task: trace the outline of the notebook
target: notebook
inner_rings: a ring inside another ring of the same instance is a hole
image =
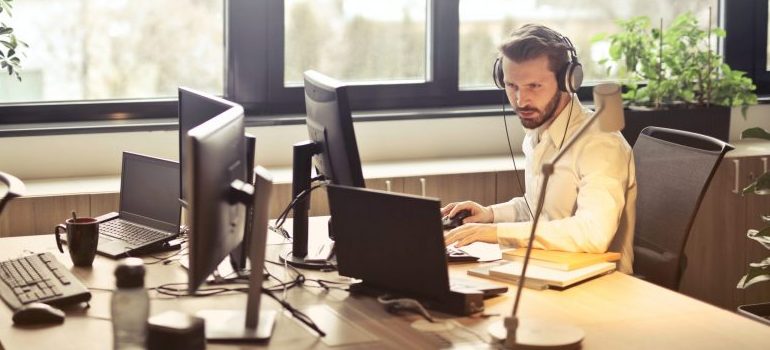
[[[616,252],[598,253],[586,253],[568,252],[537,249],[532,249],[530,256],[530,264],[564,271],[570,271],[579,268],[603,262],[614,262],[620,260],[621,254]],[[502,256],[505,260],[523,262],[526,254],[526,248],[517,248],[503,251]]]
[[[548,268],[531,264],[528,265],[525,283],[525,287],[535,289],[543,289],[548,288],[563,289],[583,281],[610,273],[616,269],[616,263],[612,262],[603,262],[576,269],[569,271],[565,271]],[[483,265],[468,270],[468,274],[473,276],[482,277],[509,283],[518,283],[523,266],[523,262],[513,262],[505,261]]]
[[[507,286],[466,279],[456,281],[449,279],[446,251],[441,223],[440,202],[434,199],[352,187],[328,185],[327,189],[332,220],[332,229],[335,235],[338,270],[341,275],[358,278],[370,287],[418,298],[439,300],[448,296],[453,289],[476,290],[489,296],[507,292]]]
[[[100,221],[100,235],[96,253],[113,258],[138,255],[151,250],[179,234],[181,207],[180,201],[179,168],[178,162],[127,152],[123,152],[119,212],[110,213],[97,217]]]

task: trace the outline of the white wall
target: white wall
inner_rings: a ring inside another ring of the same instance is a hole
[[[125,150],[177,160],[177,131],[153,131],[148,132],[138,132],[16,137],[0,138],[0,169],[26,180],[65,177],[116,175],[120,172],[121,152]],[[498,117],[476,117],[470,118],[427,119],[400,121],[358,122],[354,123],[362,162],[393,161],[413,159],[501,155],[508,154],[502,119]],[[305,125],[250,127],[248,131],[257,136],[257,163],[267,167],[289,167],[291,163],[291,145],[308,137]],[[737,107],[732,110],[730,140],[738,140],[741,130],[758,125],[770,131],[770,105],[759,105],[751,107],[745,120]],[[515,153],[520,151],[523,131],[516,117],[509,117],[509,126]]]
[[[131,151],[171,159],[178,159],[177,131],[136,132],[14,137],[0,138],[0,169],[26,180],[65,177],[116,175],[120,173],[121,151]],[[362,162],[431,158],[446,158],[508,154],[502,119],[498,117],[467,118],[427,119],[402,121],[358,122],[354,124]],[[257,164],[269,167],[290,167],[292,159],[292,144],[307,138],[307,128],[303,125],[256,127],[247,130],[257,137]],[[523,131],[517,119],[509,117],[509,125],[515,152],[520,147]]]

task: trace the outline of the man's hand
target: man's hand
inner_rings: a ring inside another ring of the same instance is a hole
[[[470,201],[465,201],[463,202],[459,202],[451,203],[442,208],[441,211],[442,216],[454,217],[459,211],[466,209],[470,211],[471,215],[462,220],[464,224],[471,223],[490,223],[494,221],[494,214],[491,208],[483,206],[477,203]]]
[[[456,246],[461,247],[477,241],[492,243],[498,243],[497,236],[497,226],[494,224],[486,224],[470,223],[458,227],[448,232],[445,236],[445,245],[450,245],[457,242]]]

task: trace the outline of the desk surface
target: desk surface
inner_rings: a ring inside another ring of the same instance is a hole
[[[770,349],[770,327],[741,316],[623,274],[616,272],[565,290],[524,290],[519,316],[575,325],[586,331],[583,349],[658,349],[681,348],[716,349]],[[417,331],[411,326],[419,317],[407,314],[398,315],[388,314],[374,299],[350,295],[344,291],[306,287],[290,289],[286,298],[296,307],[309,313],[330,336],[323,340],[286,314],[279,314],[272,340],[254,347],[287,348],[328,348],[340,344],[350,347],[397,348],[443,348],[452,346],[482,346],[474,335],[460,328],[445,332],[431,333]],[[77,307],[65,310],[68,315],[64,324],[33,329],[13,327],[9,307],[0,306],[0,349],[111,349],[112,336],[109,304],[114,282],[113,271],[117,261],[98,256],[92,268],[73,268],[67,255],[59,253],[52,235],[0,238],[0,259],[12,258],[30,252],[50,251],[92,290],[93,297],[89,308]],[[186,298],[168,299],[151,292],[151,314],[172,310],[192,312],[203,309],[245,308],[245,295],[240,293],[202,298]],[[186,271],[176,262],[168,265],[160,264],[147,265],[146,286],[152,287],[171,282],[186,283]],[[516,287],[511,285],[508,294],[485,300],[486,313],[504,315],[511,311]],[[485,337],[487,325],[500,320],[500,315],[486,318],[455,318],[459,322]],[[332,280],[346,280],[333,272],[317,272],[303,271],[307,276]],[[471,265],[450,265],[450,274],[470,278],[464,274]],[[267,258],[276,261],[278,251],[289,246],[271,245]],[[244,344],[210,344],[208,348],[246,348]],[[265,296],[262,307],[278,310],[281,306]],[[282,267],[267,265],[272,273],[284,278]],[[323,220],[312,219],[310,227],[325,227]],[[155,260],[147,257],[146,262]]]

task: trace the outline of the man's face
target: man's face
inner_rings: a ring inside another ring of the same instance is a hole
[[[555,75],[549,68],[548,57],[544,55],[537,58],[521,62],[515,62],[503,56],[503,69],[506,95],[517,114],[524,128],[533,129],[550,122],[566,106],[566,101],[562,101],[563,94],[558,88]]]

